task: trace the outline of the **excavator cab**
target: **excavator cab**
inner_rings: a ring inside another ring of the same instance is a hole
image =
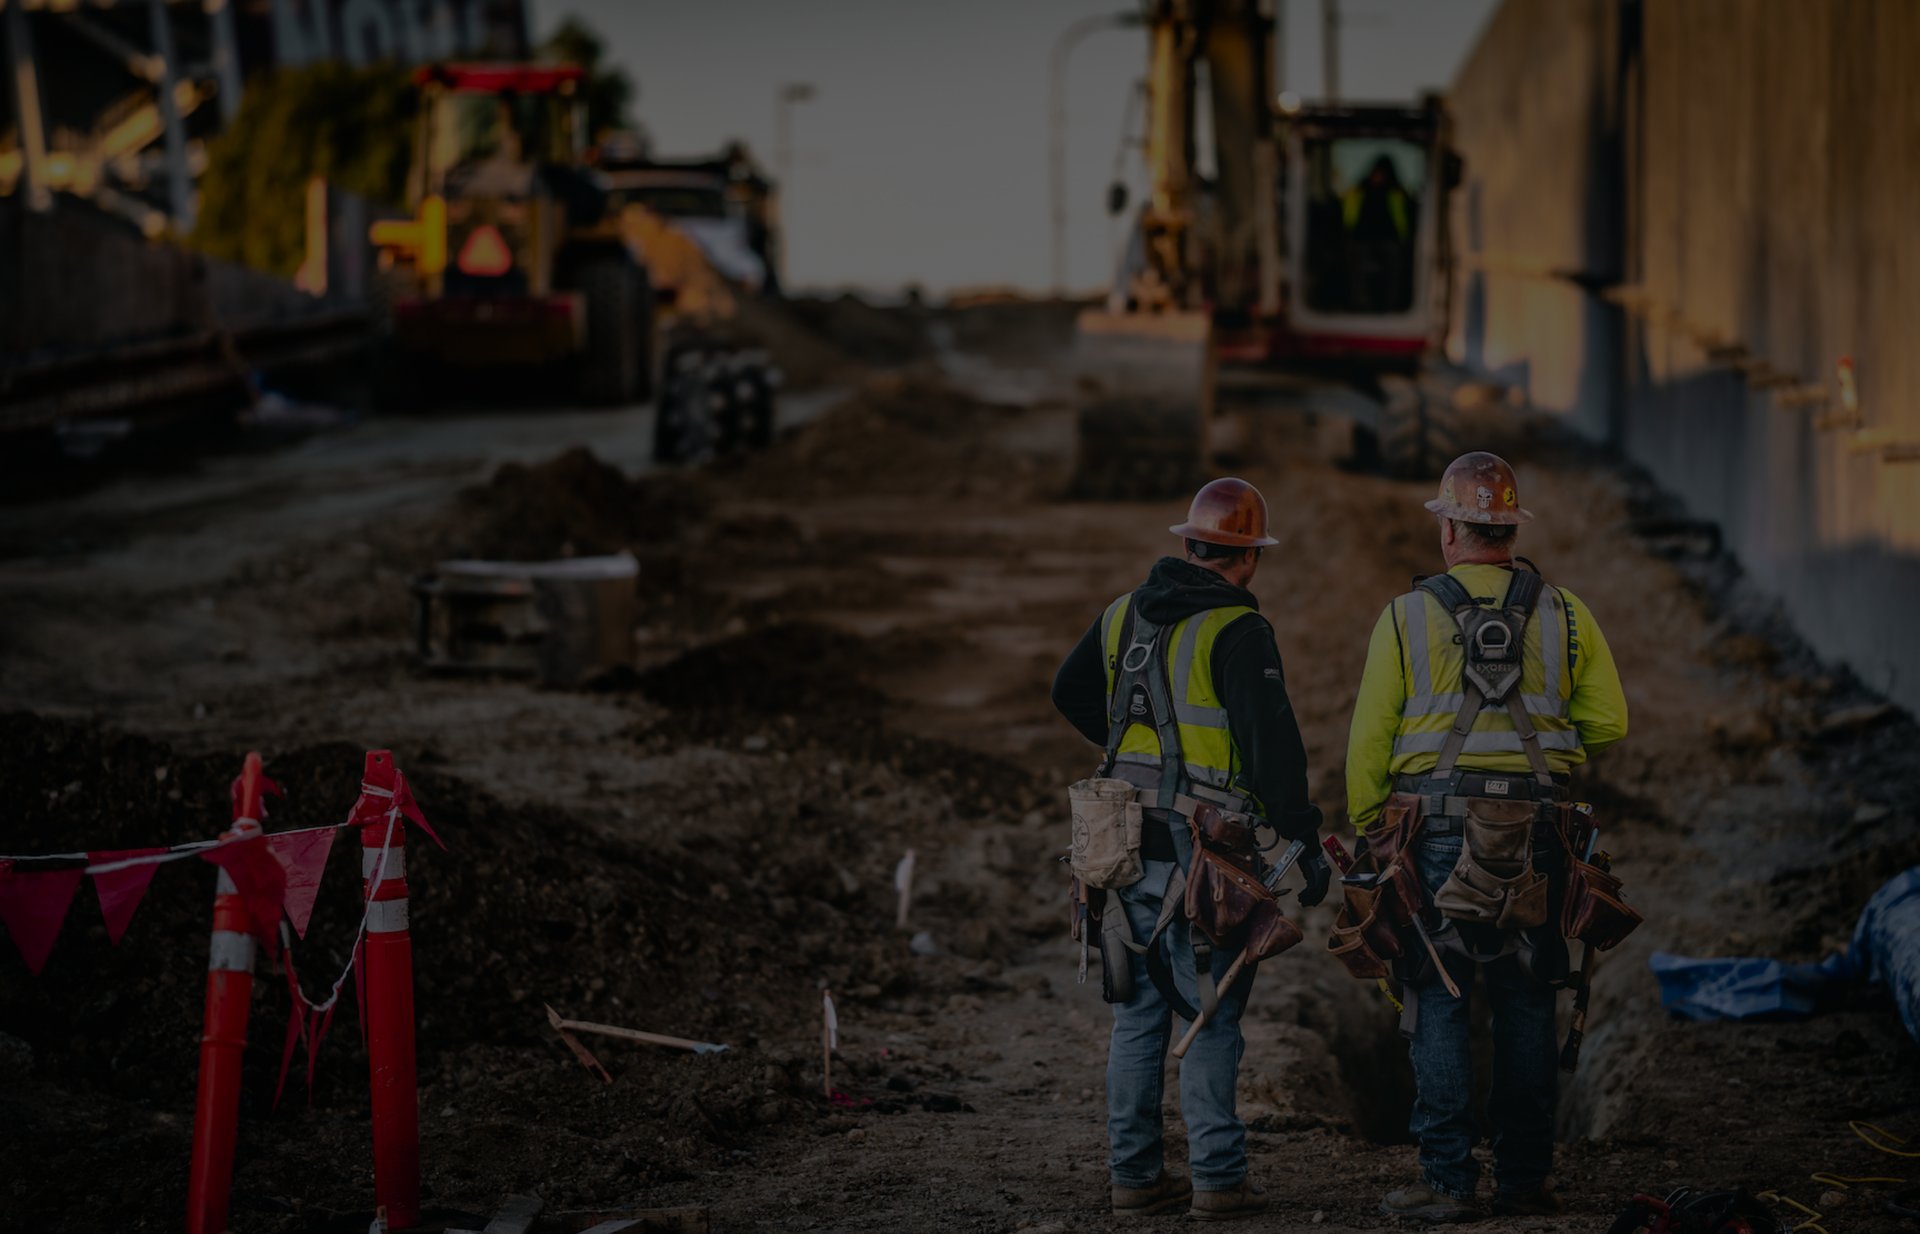
[[[1445,113],[1436,99],[1415,107],[1323,107],[1283,112],[1279,123],[1281,238],[1286,273],[1280,325],[1271,338],[1273,356],[1345,362],[1364,372],[1413,371],[1444,330],[1448,234],[1446,222],[1448,196],[1458,179],[1458,161],[1446,148]]]
[[[1191,487],[1235,431],[1218,408],[1287,407],[1354,421],[1357,457],[1374,457],[1398,475],[1434,474],[1453,454],[1442,401],[1427,399],[1421,379],[1445,336],[1450,260],[1446,204],[1458,181],[1458,159],[1450,153],[1445,109],[1436,96],[1404,106],[1276,105],[1272,69],[1274,10],[1262,0],[1146,0],[1142,22],[1149,34],[1143,156],[1146,190],[1106,303],[1080,317],[1074,358],[1082,391],[1074,488],[1083,496],[1115,498],[1171,496]]]

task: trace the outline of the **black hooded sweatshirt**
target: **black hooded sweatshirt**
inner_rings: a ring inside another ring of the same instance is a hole
[[[1218,635],[1212,657],[1213,686],[1227,713],[1230,732],[1244,760],[1246,773],[1280,836],[1314,844],[1322,813],[1309,798],[1304,745],[1290,702],[1271,624],[1256,611],[1233,620]],[[1162,627],[1207,609],[1234,606],[1259,607],[1254,595],[1207,569],[1172,556],[1157,561],[1144,584],[1133,593],[1141,615]],[[1059,667],[1052,688],[1052,702],[1081,735],[1104,749],[1108,736],[1108,705],[1105,656],[1097,618]]]

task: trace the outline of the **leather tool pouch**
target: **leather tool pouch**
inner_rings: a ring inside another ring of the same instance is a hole
[[[1434,896],[1434,904],[1445,917],[1511,929],[1525,929],[1540,925],[1547,920],[1549,883],[1547,875],[1534,869],[1533,834],[1539,815],[1539,804],[1529,800],[1512,801],[1489,798],[1468,798],[1463,827],[1465,844],[1454,870]]]
[[[1258,905],[1273,898],[1255,872],[1257,857],[1253,829],[1248,818],[1202,803],[1190,819],[1194,855],[1187,876],[1184,905],[1188,919],[1218,947],[1226,947],[1236,937]]]
[[[1141,854],[1142,806],[1137,802],[1137,787],[1121,779],[1091,778],[1074,783],[1068,790],[1072,820],[1071,869],[1089,888],[1116,889],[1137,883],[1144,875]]]
[[[1326,949],[1354,977],[1367,980],[1388,977],[1391,962],[1405,952],[1403,934],[1425,902],[1420,883],[1412,864],[1412,844],[1420,825],[1421,799],[1411,794],[1394,794],[1389,800],[1379,823],[1368,830],[1368,850],[1357,873],[1373,876],[1364,882],[1343,882],[1343,902],[1337,911]]]
[[[1245,948],[1251,961],[1256,962],[1262,961],[1291,948],[1303,940],[1304,935],[1296,923],[1282,914],[1276,901],[1270,898],[1257,906],[1249,918]]]
[[[1577,858],[1569,857],[1567,882],[1561,913],[1561,930],[1566,938],[1583,942],[1600,952],[1610,949],[1626,938],[1642,921],[1641,915],[1623,901],[1621,881],[1606,870]]]

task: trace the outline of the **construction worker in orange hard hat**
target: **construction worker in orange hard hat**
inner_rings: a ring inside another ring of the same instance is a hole
[[[1419,1145],[1420,1179],[1386,1194],[1380,1209],[1390,1215],[1436,1222],[1473,1219],[1479,1172],[1469,1009],[1477,968],[1492,1006],[1493,1075],[1486,1114],[1493,1127],[1494,1213],[1545,1216],[1561,1207],[1550,1186],[1557,1091],[1554,992],[1585,980],[1569,963],[1568,936],[1592,949],[1613,946],[1639,919],[1607,888],[1609,922],[1587,912],[1600,899],[1581,891],[1593,859],[1594,816],[1570,801],[1570,772],[1627,732],[1627,708],[1612,653],[1590,609],[1514,553],[1520,526],[1530,522],[1512,466],[1495,454],[1473,451],[1450,464],[1426,509],[1437,516],[1445,573],[1424,578],[1387,606],[1374,628],[1351,725],[1347,762],[1348,810],[1362,847],[1355,877],[1369,890],[1342,903],[1329,949],[1354,976],[1372,980],[1392,968],[1406,991],[1402,1022],[1418,1087],[1410,1128]],[[1383,940],[1360,927],[1362,918],[1409,922]],[[1576,1026],[1584,1017],[1584,994],[1576,994]]]
[[[1248,589],[1264,548],[1273,546],[1266,501],[1254,486],[1239,478],[1213,480],[1196,493],[1185,520],[1171,527],[1185,553],[1159,559],[1142,585],[1108,605],[1061,664],[1052,687],[1053,703],[1074,728],[1105,752],[1096,778],[1075,785],[1076,901],[1082,938],[1100,937],[1104,994],[1114,1013],[1107,1072],[1111,1199],[1115,1215],[1147,1215],[1185,1207],[1197,1218],[1227,1218],[1263,1211],[1267,1196],[1248,1176],[1245,1133],[1234,1095],[1243,1043],[1240,1024],[1256,962],[1298,939],[1270,900],[1263,921],[1295,935],[1278,944],[1249,919],[1229,925],[1201,910],[1191,923],[1185,912],[1187,881],[1207,878],[1216,851],[1233,853],[1244,869],[1263,870],[1252,839],[1258,825],[1303,844],[1301,904],[1318,904],[1327,891],[1331,874],[1315,843],[1321,813],[1309,796],[1306,757],[1271,628]],[[1176,1048],[1192,1179],[1164,1168],[1162,1083],[1173,1012],[1195,1025]],[[1097,793],[1110,809],[1082,814],[1082,800]],[[1206,861],[1196,856],[1195,834],[1206,836]]]

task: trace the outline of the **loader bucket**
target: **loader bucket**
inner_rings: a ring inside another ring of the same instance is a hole
[[[1145,500],[1187,495],[1203,478],[1207,432],[1213,409],[1215,367],[1210,316],[1206,313],[1124,314],[1089,309],[1078,318],[1073,361],[1083,400],[1079,413],[1074,490],[1079,497],[1101,500]]]

